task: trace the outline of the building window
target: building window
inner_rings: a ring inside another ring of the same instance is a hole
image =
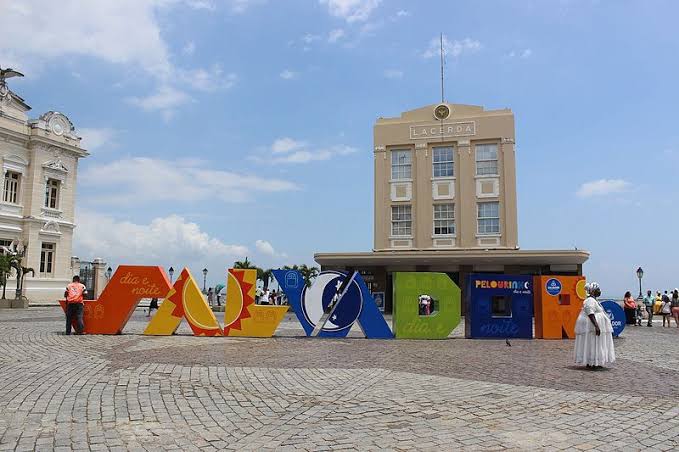
[[[454,177],[454,151],[453,147],[434,147],[432,152],[433,154],[433,177]]]
[[[21,175],[17,172],[7,171],[5,174],[4,182],[3,197],[3,201],[9,203],[18,204],[20,183],[20,179]]]
[[[392,236],[412,236],[412,214],[410,205],[398,205],[396,206],[392,206],[392,221],[391,232]]]
[[[42,243],[41,253],[40,268],[40,277],[51,277],[54,273],[55,244],[51,243]]]
[[[412,159],[410,150],[395,150],[391,152],[391,159],[392,169],[391,176],[392,180],[411,179],[412,175]]]
[[[499,219],[499,202],[485,202],[478,204],[478,234],[482,235],[491,234],[500,234]]]
[[[454,209],[454,204],[435,204],[433,217],[434,221],[434,235],[455,235]]]
[[[60,181],[53,179],[48,179],[46,183],[45,200],[45,207],[55,209],[59,209],[59,201]]]
[[[476,175],[480,176],[487,175],[498,175],[498,161],[497,144],[481,144],[475,146],[476,150]]]

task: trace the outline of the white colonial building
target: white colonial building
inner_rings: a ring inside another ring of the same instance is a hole
[[[31,109],[21,97],[11,91],[0,77],[0,158],[4,178],[0,200],[0,246],[10,246],[26,249],[22,266],[34,268],[36,274],[25,278],[24,295],[32,301],[54,301],[63,296],[64,288],[78,269],[72,267],[72,242],[75,225],[74,216],[78,159],[88,156],[88,152],[80,147],[80,139],[72,123],[65,114],[53,111],[46,112],[37,119],[29,119],[27,112]],[[7,284],[7,298],[14,298],[16,281],[12,279]]]

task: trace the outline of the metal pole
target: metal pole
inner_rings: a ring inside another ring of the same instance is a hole
[[[641,299],[643,298],[642,289],[642,278],[639,278],[639,297],[637,298]]]

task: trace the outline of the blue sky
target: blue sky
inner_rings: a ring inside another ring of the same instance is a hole
[[[33,107],[32,116],[59,109],[71,118],[92,155],[79,164],[78,213],[75,253],[84,258],[100,256],[115,264],[130,261],[210,269],[210,284],[221,282],[224,268],[245,255],[263,267],[312,261],[314,251],[369,251],[372,246],[372,126],[375,119],[436,102],[439,96],[438,59],[428,55],[431,42],[443,31],[447,41],[447,101],[512,109],[516,117],[520,244],[522,248],[581,248],[593,252],[584,272],[612,296],[637,286],[634,270],[643,265],[650,288],[679,287],[677,213],[679,142],[678,114],[679,35],[675,31],[679,5],[670,1],[464,1],[419,2],[367,0],[276,1],[272,0],[182,0],[4,1],[0,5],[0,67],[16,67],[27,75],[9,85]]]

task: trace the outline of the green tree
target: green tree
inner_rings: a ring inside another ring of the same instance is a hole
[[[302,275],[306,285],[310,286],[314,279],[318,276],[319,272],[318,268],[314,266],[308,266],[305,264],[301,264],[303,265],[284,266],[283,269],[288,270],[297,270]]]
[[[248,260],[248,257],[244,257],[246,258],[242,261],[235,261],[233,265],[233,268],[238,269],[256,269],[257,267]]]

